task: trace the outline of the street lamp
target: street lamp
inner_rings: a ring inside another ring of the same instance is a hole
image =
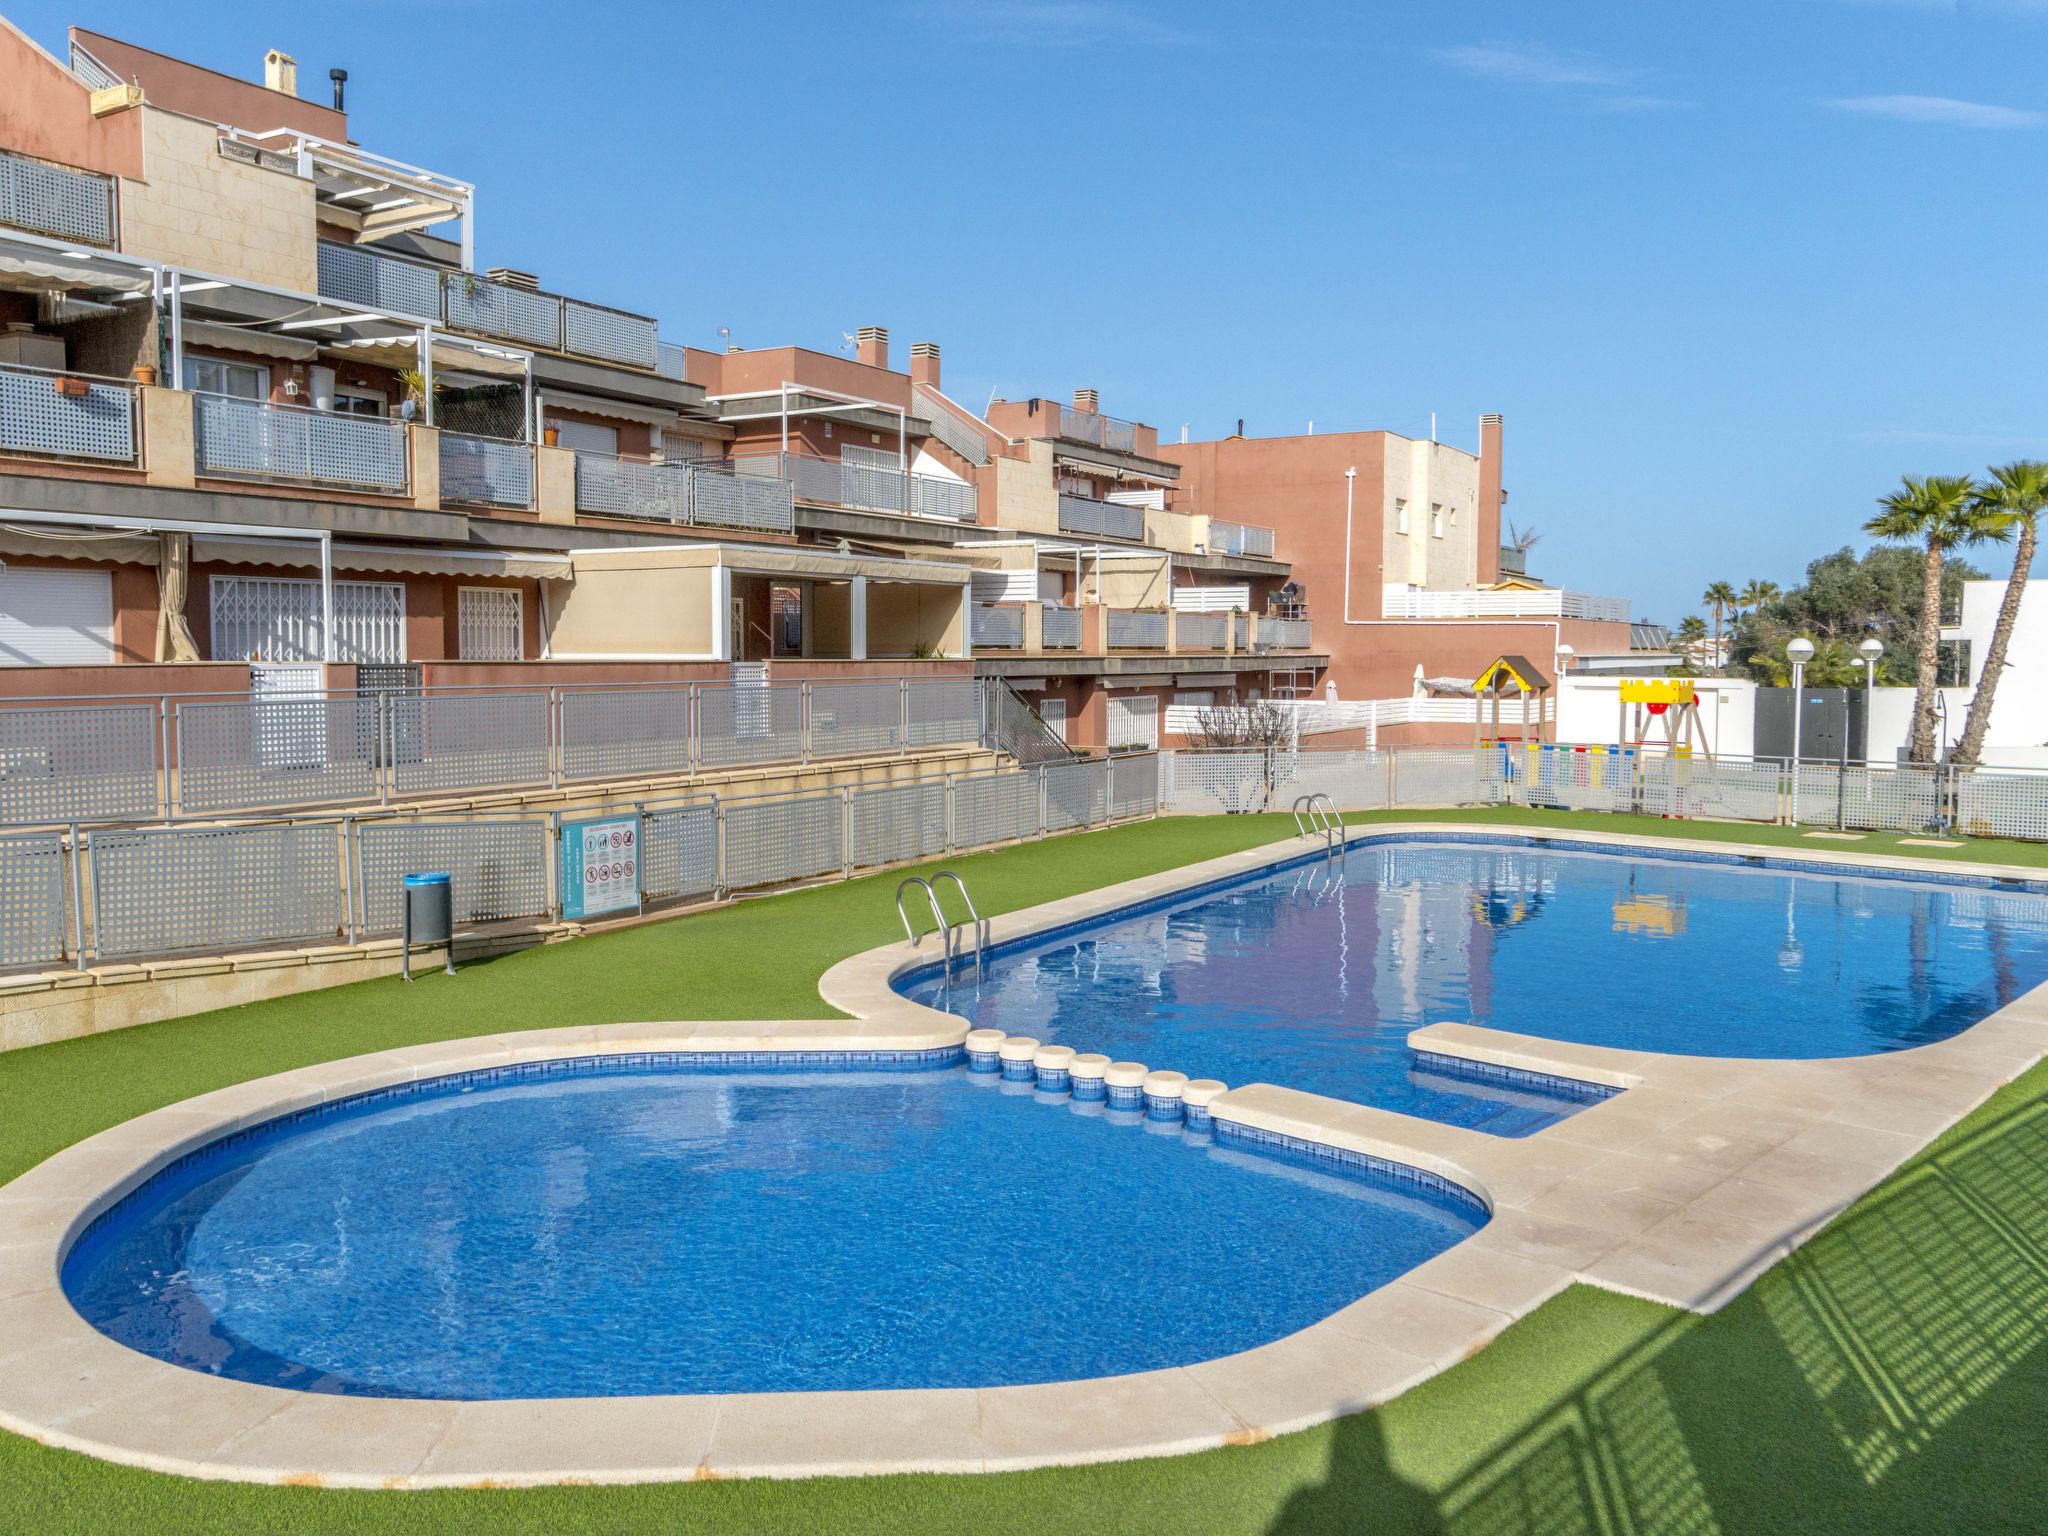
[[[1560,642],[1555,649],[1555,655],[1561,674],[1569,671],[1570,665],[1576,654],[1574,647],[1568,643]]]
[[[1792,685],[1795,695],[1792,740],[1791,777],[1791,823],[1796,826],[1799,818],[1799,803],[1801,740],[1803,720],[1803,677],[1805,664],[1815,654],[1815,645],[1805,637],[1796,637],[1786,645],[1786,654],[1792,666]]]
[[[1868,636],[1858,645],[1858,652],[1866,666],[1865,762],[1868,763],[1868,747],[1874,719],[1875,666],[1884,653],[1884,643],[1874,636]]]

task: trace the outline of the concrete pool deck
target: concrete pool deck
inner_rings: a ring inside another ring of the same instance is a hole
[[[1236,1126],[1419,1166],[1473,1190],[1493,1213],[1474,1235],[1308,1329],[1238,1355],[1168,1370],[1047,1385],[967,1389],[462,1402],[319,1396],[216,1378],[140,1355],[98,1333],[71,1308],[58,1279],[63,1254],[92,1219],[185,1152],[278,1115],[385,1086],[509,1063],[624,1053],[926,1050],[960,1043],[967,1022],[904,999],[890,982],[936,954],[899,943],[843,960],[821,978],[820,993],[852,1019],[732,1023],[646,1023],[516,1032],[365,1055],[238,1085],[158,1110],[75,1144],[0,1189],[0,1425],[45,1443],[168,1473],[261,1482],[399,1488],[1011,1469],[1169,1454],[1262,1439],[1380,1403],[1467,1355],[1576,1280],[1703,1311],[1715,1309],[2000,1086],[2048,1054],[2048,987],[2030,993],[1945,1042],[1882,1055],[1821,1061],[1708,1058],[1601,1049],[1449,1023],[1414,1031],[1416,1047],[1465,1060],[1603,1083],[1625,1092],[1514,1140],[1265,1084],[1238,1086],[1213,1101],[1212,1115]],[[1985,880],[2040,889],[2040,872],[1992,865],[1939,865],[1831,849],[1770,850],[1600,832],[1505,833],[1420,821],[1349,829],[1352,844],[1447,833],[1459,841],[1620,848],[1653,856],[1693,853],[1852,876],[1899,869],[1938,883]],[[1308,845],[1293,839],[991,919],[995,941],[1034,934],[1298,858]]]

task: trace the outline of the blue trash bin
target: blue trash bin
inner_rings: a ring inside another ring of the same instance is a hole
[[[403,876],[402,944],[403,950],[402,973],[409,982],[411,953],[415,944],[446,946],[446,974],[455,975],[452,939],[452,884],[450,876],[443,872],[421,872]]]

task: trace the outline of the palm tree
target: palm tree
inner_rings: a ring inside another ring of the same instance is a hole
[[[1864,524],[1864,531],[1884,540],[1922,543],[1925,549],[1915,705],[1908,757],[1911,763],[1932,765],[1936,759],[1936,682],[1943,551],[1960,543],[1974,543],[1985,537],[1989,523],[1972,509],[1972,500],[1979,487],[1969,476],[1904,477],[1901,489],[1878,499],[1883,511]]]
[[[2038,515],[2048,503],[2048,462],[2020,461],[1989,470],[1990,479],[1973,495],[1972,509],[1984,520],[1990,537],[2016,536],[2014,563],[1968,713],[1965,729],[1949,760],[1967,766],[1977,765],[1991,716],[1995,689],[2000,678],[2029,575],[2036,541]]]
[[[1738,596],[1738,603],[1752,614],[1779,595],[1780,589],[1776,584],[1768,581],[1753,579],[1747,583]]]
[[[1705,590],[1702,597],[1702,605],[1711,609],[1713,616],[1713,654],[1717,669],[1724,659],[1721,647],[1721,634],[1724,614],[1734,608],[1737,602],[1737,594],[1732,584],[1724,579],[1711,583]]]

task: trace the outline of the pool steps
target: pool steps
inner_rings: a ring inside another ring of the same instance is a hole
[[[965,1050],[971,1072],[1000,1075],[1005,1082],[1033,1082],[1039,1091],[1070,1095],[1077,1102],[1106,1101],[1110,1109],[1141,1110],[1148,1121],[1185,1124],[1189,1129],[1201,1131],[1213,1128],[1210,1106],[1228,1087],[1214,1078],[1190,1080],[1184,1073],[1166,1070],[1155,1071],[1138,1062],[1114,1062],[1100,1053],[1078,1053],[1070,1047],[1044,1044],[1030,1036],[1009,1036],[994,1029],[977,1029],[966,1035]]]

